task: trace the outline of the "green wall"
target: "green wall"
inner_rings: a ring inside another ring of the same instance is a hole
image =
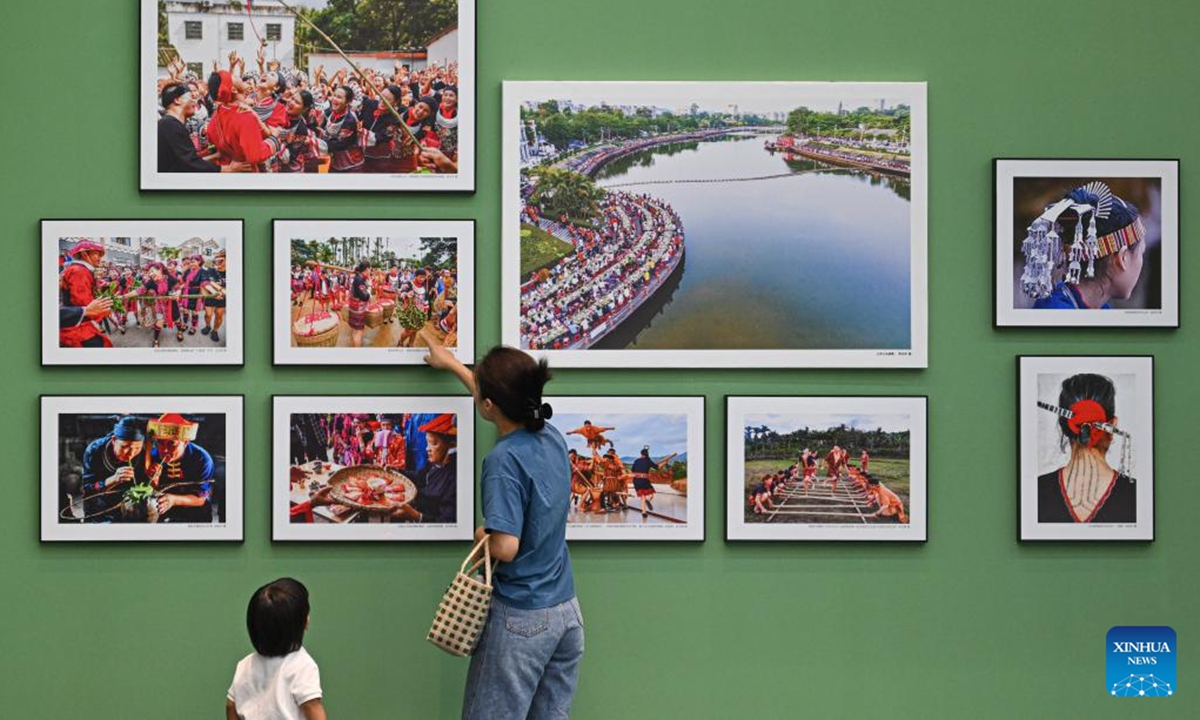
[[[1179,331],[995,332],[991,324],[991,158],[995,156],[1183,157],[1183,228],[1194,227],[1196,71],[1194,52],[1200,5],[1173,0],[1048,2],[765,0],[479,0],[479,191],[473,196],[330,194],[138,194],[136,171],[137,0],[5,2],[3,17],[3,258],[4,401],[0,438],[6,478],[0,506],[4,584],[0,596],[0,716],[12,718],[218,718],[235,662],[250,649],[243,627],[244,602],[258,584],[287,573],[309,584],[314,606],[308,646],[320,664],[331,718],[456,718],[467,663],[444,656],[422,640],[437,599],[465,545],[271,545],[269,538],[269,406],[271,393],[440,393],[456,391],[451,381],[426,370],[271,368],[269,340],[269,221],[277,217],[478,219],[479,348],[498,341],[498,283],[501,79],[926,80],[929,84],[930,367],[924,371],[561,371],[555,393],[704,393],[708,396],[707,543],[696,545],[589,544],[572,547],[589,644],[574,718],[1096,718],[1200,716],[1196,488],[1185,448],[1195,442],[1200,296],[1185,286]],[[191,217],[206,214],[246,218],[247,340],[245,369],[40,369],[38,361],[36,226],[41,217]],[[39,545],[37,514],[38,393],[123,393],[243,393],[247,396],[246,539],[242,545]],[[928,394],[930,398],[930,541],[925,545],[733,544],[723,543],[723,396],[727,394]],[[1014,354],[1149,352],[1157,355],[1157,541],[1131,545],[1018,545],[1015,540]],[[1116,624],[1168,624],[1179,632],[1179,693],[1174,699],[1133,703],[1104,694],[1104,634]],[[1200,255],[1184,249],[1183,279],[1196,277]]]

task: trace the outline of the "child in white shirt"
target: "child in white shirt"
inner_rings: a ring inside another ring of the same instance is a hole
[[[308,626],[309,602],[307,589],[299,582],[290,578],[282,578],[260,588],[252,595],[247,612],[247,627],[255,652],[247,656],[238,663],[232,683],[227,693],[226,720],[328,720],[323,707],[318,666],[302,645],[304,633]]]

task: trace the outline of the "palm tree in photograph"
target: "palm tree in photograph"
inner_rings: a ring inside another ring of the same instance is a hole
[[[604,193],[591,179],[580,173],[556,167],[549,167],[537,170],[537,185],[530,198],[531,202],[539,206],[546,217],[556,219],[565,215],[572,224],[586,224],[600,214],[598,204]]]

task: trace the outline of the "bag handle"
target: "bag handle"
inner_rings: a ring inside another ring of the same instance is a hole
[[[465,575],[470,576],[482,566],[485,574],[485,583],[488,587],[492,587],[492,570],[493,563],[490,553],[489,534],[484,534],[481,540],[476,543],[460,567],[460,572]],[[482,546],[482,556],[476,559]]]

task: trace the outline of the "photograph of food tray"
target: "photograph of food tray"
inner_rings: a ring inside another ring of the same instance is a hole
[[[310,397],[276,396],[274,413],[273,534],[274,540],[463,540],[471,537],[473,516],[473,433],[470,397]]]

